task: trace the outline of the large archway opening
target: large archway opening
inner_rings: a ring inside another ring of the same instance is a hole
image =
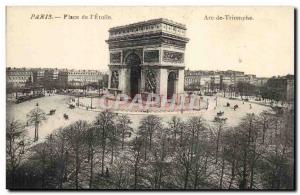
[[[129,94],[132,99],[134,96],[140,92],[141,78],[141,61],[138,55],[134,53],[132,53],[126,57],[125,63],[129,66],[130,70],[129,89],[130,87]]]
[[[176,81],[176,73],[174,72],[170,72],[168,76],[167,92],[167,98],[170,99],[172,98],[174,93],[175,93]]]

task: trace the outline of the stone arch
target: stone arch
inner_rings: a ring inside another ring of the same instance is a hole
[[[172,98],[174,93],[176,93],[176,87],[177,79],[177,75],[175,71],[171,71],[171,73],[170,71],[168,75],[167,88],[167,97],[168,99]]]
[[[140,66],[141,64],[141,60],[139,56],[140,55],[138,55],[135,53],[130,53],[125,57],[125,61],[124,61],[126,65],[135,66]]]
[[[129,95],[133,98],[136,94],[140,93],[141,83],[141,61],[140,57],[137,54],[133,53],[128,54],[125,59],[125,63],[128,67],[129,66],[130,71],[129,78]]]

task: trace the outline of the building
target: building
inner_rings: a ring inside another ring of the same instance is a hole
[[[260,87],[266,84],[269,78],[263,77],[257,77],[256,80],[255,85],[259,87]]]
[[[37,68],[28,69],[22,68],[7,68],[6,70],[7,80],[6,78],[7,84],[7,88],[15,89],[19,89],[23,87],[44,87],[47,89],[65,89],[69,87],[82,87],[90,84],[94,84],[98,85],[102,88],[103,87],[107,87],[108,79],[108,75],[96,70],[79,70],[57,69],[53,69],[45,68],[47,69]]]
[[[94,70],[69,70],[66,72],[62,72],[61,77],[66,77],[66,79],[65,79],[70,87],[81,87],[90,84],[94,83],[95,84],[99,84],[99,82],[104,80],[105,78],[105,74],[102,73],[102,72]]]
[[[294,101],[294,75],[285,75],[287,76],[283,76],[273,77],[269,79],[268,80],[265,85],[265,89],[262,91],[263,97],[270,99],[282,101],[286,101],[290,103],[293,103]]]
[[[12,68],[8,67],[7,69],[6,67],[6,84],[7,88],[12,89],[19,89],[31,84],[33,81],[33,73],[30,69],[22,68]]]
[[[221,82],[220,84],[221,88],[225,88],[232,85],[235,85],[235,76],[233,75],[220,75],[220,82]]]
[[[44,81],[45,74],[45,70],[43,69],[31,69],[33,74],[33,83],[37,85],[43,85]]]
[[[66,69],[62,70],[60,70],[58,74],[58,84],[59,82],[58,87],[60,89],[67,89],[68,87],[68,70]]]
[[[294,77],[293,75],[288,75],[287,78],[287,92],[286,99],[288,103],[292,103],[293,104],[295,100],[294,97],[295,99],[294,88],[295,88]]]
[[[58,82],[58,78],[59,70],[57,69],[45,69],[44,74],[44,84],[43,84],[46,89],[52,89],[57,88],[59,84]]]
[[[186,70],[185,73],[184,82],[184,86],[187,90],[189,88],[198,86],[200,89],[200,86],[203,86],[203,71],[194,71]]]
[[[244,72],[238,71],[229,70],[225,71],[199,71],[201,70],[193,71],[189,70],[185,71],[185,88],[188,89],[190,88],[199,89],[213,90],[224,89],[232,85],[236,85],[238,82],[242,82],[255,83],[255,75],[245,75]]]
[[[185,65],[184,61],[185,47],[188,41],[186,37],[186,26],[182,24],[166,19],[155,19],[122,26],[114,27],[109,29],[109,38],[106,42],[108,43],[109,47],[110,60],[109,65],[109,89],[112,91],[126,94],[133,98],[136,94],[149,93],[154,93],[165,96],[169,98],[176,94],[184,93],[184,71]]]

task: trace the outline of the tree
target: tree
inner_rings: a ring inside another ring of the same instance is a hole
[[[89,188],[92,189],[94,181],[94,167],[95,161],[94,159],[97,148],[98,150],[99,143],[97,138],[96,128],[93,126],[88,128],[84,138],[86,143],[88,147],[88,162],[90,163],[89,167],[90,171],[89,180]]]
[[[57,172],[58,188],[61,189],[63,188],[63,184],[67,177],[68,159],[68,150],[69,148],[67,144],[67,135],[65,135],[66,131],[65,133],[64,129],[58,129],[58,131],[52,136],[54,140],[52,140],[56,143],[52,146],[56,153],[57,168],[56,166]]]
[[[29,125],[34,125],[35,131],[34,141],[38,141],[39,137],[39,126],[42,122],[46,120],[46,113],[41,109],[37,106],[37,107],[30,111],[27,115],[27,119],[28,119],[27,121]]]
[[[237,162],[239,166],[238,168],[239,184],[239,189],[248,189],[248,188],[252,189],[254,184],[254,180],[256,164],[258,159],[262,154],[264,150],[263,146],[258,148],[258,141],[260,133],[259,134],[258,121],[257,116],[253,114],[247,114],[243,119],[237,130],[238,130],[238,141],[239,139],[238,149],[236,152],[238,155],[238,161]]]
[[[158,189],[165,188],[165,186],[171,181],[167,179],[171,176],[170,168],[171,164],[170,160],[172,157],[172,153],[170,153],[170,142],[171,144],[169,132],[165,128],[161,128],[156,130],[153,137],[153,143],[152,149],[149,154],[150,154],[148,159],[149,165],[145,165],[147,169],[144,171],[151,172],[145,177],[150,181],[151,185],[151,188]]]
[[[120,130],[121,138],[121,148],[123,151],[125,142],[125,136],[129,134],[131,135],[133,131],[133,129],[129,126],[133,123],[132,122],[128,116],[126,115],[119,115],[117,118],[116,127],[119,132]]]
[[[129,166],[133,165],[130,163],[130,160],[128,154],[124,155],[120,156],[122,157],[116,159],[111,167],[111,179],[114,184],[114,188],[119,189],[128,189],[130,186],[130,182],[132,167]]]
[[[237,91],[241,94],[240,95],[242,99],[244,95],[245,96],[255,95],[256,89],[256,87],[254,85],[247,82],[238,82],[236,87]]]
[[[270,119],[270,114],[272,114],[266,111],[262,111],[264,112],[260,113],[259,117],[259,121],[258,122],[262,131],[262,144],[264,144],[266,139],[267,130],[269,129],[270,123],[271,122]]]
[[[133,186],[134,189],[137,189],[139,184],[139,177],[140,173],[139,172],[141,159],[142,145],[143,140],[137,137],[132,141],[131,145],[130,150],[132,158],[133,166],[134,181]]]
[[[82,121],[80,120],[68,126],[64,129],[64,132],[66,136],[67,143],[70,149],[70,155],[74,156],[74,169],[72,170],[75,170],[74,174],[73,174],[75,178],[74,180],[76,190],[77,188],[78,190],[80,186],[79,175],[81,171],[83,160],[86,158],[86,151],[85,142],[84,138],[89,127],[86,121]]]
[[[100,113],[92,124],[80,120],[54,132],[48,136],[43,141],[30,146],[26,136],[26,132],[23,125],[17,121],[8,121],[6,129],[7,135],[6,141],[7,147],[7,186],[11,189],[79,189],[83,188],[96,189],[244,189],[293,189],[294,185],[294,115],[293,110],[284,109],[283,114],[268,112],[263,112],[259,115],[249,114],[242,118],[240,124],[234,127],[225,127],[223,123],[216,123],[215,127],[210,128],[204,119],[200,117],[190,117],[187,121],[174,117],[164,123],[159,117],[151,115],[142,118],[135,137],[126,140],[126,134],[133,132],[129,117],[124,115],[117,116],[109,112]],[[123,150],[120,149],[123,141]]]
[[[217,165],[218,161],[218,157],[220,146],[220,141],[223,136],[222,135],[223,132],[225,128],[224,125],[225,127],[225,121],[219,120],[216,122],[215,123],[215,132],[213,132],[215,136],[216,142],[215,158],[215,162]]]
[[[152,150],[153,134],[158,130],[162,128],[161,120],[162,119],[157,116],[153,115],[149,115],[145,117],[140,121],[140,123],[138,135],[139,136],[144,140],[144,148],[145,154],[144,152],[145,157],[145,161],[147,158],[147,149]]]
[[[26,136],[26,132],[23,125],[18,121],[14,120],[10,121],[7,121],[6,134],[6,155],[8,180],[7,181],[7,187],[10,189],[15,189],[15,180],[16,172],[21,163],[25,160],[26,154],[27,149],[30,144]]]
[[[184,189],[193,188],[197,188],[200,182],[200,178],[205,174],[206,174],[204,170],[206,166],[206,155],[205,149],[207,149],[208,137],[208,132],[201,117],[191,117],[186,123],[185,127],[185,131],[183,135],[182,142],[176,150],[175,155],[175,164],[176,170],[175,174],[177,178],[177,182],[180,187]]]
[[[41,181],[40,188],[41,189],[45,189],[51,186],[50,185],[49,179],[47,182],[48,174],[51,174],[53,170],[50,169],[50,165],[49,152],[46,142],[42,142],[35,145],[31,148],[33,154],[30,159],[30,161],[34,162],[36,174],[40,177],[40,183]]]
[[[94,123],[96,130],[97,137],[98,137],[100,142],[102,151],[101,162],[101,174],[104,175],[105,157],[106,152],[107,140],[110,136],[112,131],[115,129],[115,124],[114,122],[115,116],[113,113],[105,111],[106,112],[102,112],[96,117],[96,121]]]
[[[173,142],[172,144],[175,150],[177,143],[178,145],[178,138],[179,140],[179,145],[182,145],[184,135],[184,123],[179,117],[173,116],[169,122],[168,120],[168,131],[169,131],[171,135],[171,139]]]
[[[294,124],[291,120],[291,118],[294,118],[294,113],[291,111],[285,110],[283,115],[270,115],[270,120],[274,122],[270,124],[270,128],[275,132],[275,136],[271,136],[274,141],[268,143],[270,143],[267,151],[264,156],[264,160],[260,161],[260,171],[262,175],[262,182],[264,187],[270,189],[291,189],[295,186],[293,181],[295,176],[294,167],[294,144],[293,140],[294,136]]]
[[[223,143],[226,147],[224,148],[223,153],[225,159],[230,165],[230,180],[228,185],[228,189],[232,189],[233,183],[236,177],[236,170],[238,158],[236,157],[240,154],[237,154],[238,148],[238,134],[237,129],[226,129],[228,130],[224,132],[223,137]]]

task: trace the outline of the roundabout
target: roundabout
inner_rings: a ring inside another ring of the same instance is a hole
[[[47,114],[47,119],[41,126],[40,135],[42,139],[57,129],[64,127],[78,120],[85,120],[89,122],[94,121],[96,116],[102,111],[99,106],[100,98],[96,98],[80,97],[79,100],[80,104],[72,109],[68,107],[69,105],[75,97],[66,95],[53,95],[51,96],[47,96],[18,104],[11,103],[7,103],[7,119],[9,120],[14,119],[26,123],[26,114],[35,107],[38,102],[40,108]],[[184,120],[192,116],[200,116],[211,125],[214,121],[214,119],[218,112],[224,112],[224,117],[227,117],[226,125],[231,126],[236,126],[247,113],[253,113],[258,114],[265,110],[271,110],[270,107],[252,103],[252,107],[250,110],[250,103],[242,103],[242,101],[236,100],[230,100],[219,96],[216,101],[214,96],[204,96],[203,102],[208,102],[208,108],[203,107],[199,110],[186,110],[182,111],[177,109],[171,112],[155,107],[148,107],[154,109],[148,112],[137,111],[135,110],[129,111],[124,109],[130,105],[124,103],[119,110],[110,110],[111,112],[128,115],[133,120],[132,127],[138,127],[140,120],[147,115],[153,114],[161,117],[163,121],[167,121],[174,116],[181,118]],[[30,136],[33,136],[34,131],[31,127],[27,127]],[[235,104],[239,105],[239,108],[235,110],[232,108]],[[55,114],[51,115],[48,113],[54,109],[56,110]],[[93,110],[86,107],[91,105],[92,101]],[[226,102],[230,103],[231,107],[226,107]],[[64,119],[64,114],[68,114],[68,119]],[[108,103],[113,103],[112,100]]]

